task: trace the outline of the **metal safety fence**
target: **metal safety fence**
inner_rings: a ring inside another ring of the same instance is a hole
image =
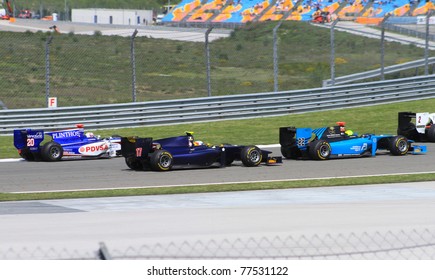
[[[314,235],[262,237],[250,237],[228,238],[199,241],[192,241],[146,244],[140,246],[111,249],[110,243],[99,243],[94,250],[84,251],[53,248],[20,248],[0,249],[0,259],[100,259],[104,260],[111,259],[125,260],[138,259],[222,259],[279,259],[312,260],[435,260],[435,230],[427,227],[422,229],[376,231],[372,232]]]
[[[152,125],[175,124],[273,116],[354,107],[433,98],[435,91],[435,75],[401,79],[351,85],[295,91],[271,93],[264,93],[215,97],[118,104],[93,106],[79,106],[53,109],[11,110],[0,111],[0,134],[12,134],[14,129],[24,128],[57,129],[74,126],[78,123],[82,123],[89,129],[100,129]]]

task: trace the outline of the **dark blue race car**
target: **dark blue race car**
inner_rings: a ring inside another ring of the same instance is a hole
[[[179,136],[155,140],[151,138],[131,137],[121,137],[121,152],[125,159],[127,165],[130,169],[137,170],[144,170],[165,171],[170,170],[174,167],[207,167],[217,165],[222,167],[231,165],[233,161],[240,160],[245,166],[252,167],[257,166],[263,162],[267,164],[281,163],[282,157],[270,157],[271,152],[263,150],[255,146],[243,146],[224,144],[226,145],[213,146],[207,145],[199,141],[194,141],[192,133],[187,132],[186,135]]]
[[[350,131],[345,129],[345,122],[338,122],[336,126],[317,128],[318,129],[306,128],[284,127],[280,128],[280,138],[281,152],[284,157],[289,159],[308,158],[318,160],[324,160],[332,158],[375,156],[378,150],[387,150],[393,155],[404,155],[410,152],[414,154],[426,153],[426,146],[414,145],[413,141],[409,140],[403,136],[366,134],[359,136]]]
[[[50,161],[58,161],[65,157],[74,158],[92,158],[111,157],[120,155],[121,146],[120,144],[121,138],[117,136],[106,138],[101,138],[89,132],[85,134],[83,124],[78,124],[76,128],[54,131],[46,131],[38,129],[18,129],[14,130],[14,145],[17,149],[21,157],[29,161],[37,160]]]

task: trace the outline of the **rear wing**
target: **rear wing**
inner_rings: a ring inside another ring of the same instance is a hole
[[[412,123],[412,119],[415,118],[416,118],[416,113],[408,112],[399,112],[398,115],[398,123],[399,129],[405,128],[403,129],[405,129],[409,127],[409,123]]]
[[[18,129],[14,130],[14,146],[19,150],[29,147],[31,152],[35,152],[39,151],[39,148],[40,144],[44,139],[44,132],[43,130],[21,129]]]
[[[294,127],[281,127],[279,130],[279,137],[280,145],[283,146],[290,146],[295,143],[296,128]]]
[[[406,131],[410,129],[411,127],[415,129],[418,133],[425,134],[427,128],[428,129],[433,123],[433,114],[431,114],[427,112],[416,113],[408,112],[399,112],[398,115],[398,129],[402,131]],[[413,123],[413,119],[415,119],[414,121]]]
[[[345,130],[344,125],[338,125],[336,126],[324,127],[312,129],[313,128],[306,128],[284,127],[280,127],[280,142],[281,146],[297,146],[301,150],[306,150],[309,143],[317,139],[332,140],[337,139],[341,139],[345,137],[344,130]]]
[[[299,149],[304,150],[307,146],[309,141],[312,137],[313,131],[311,128],[305,128],[285,127],[281,127],[280,130],[280,145],[283,147],[296,145]]]
[[[135,136],[133,137],[121,137],[121,152],[122,156],[127,158],[130,157],[147,157],[148,155],[152,150],[152,148],[153,138],[142,138]]]

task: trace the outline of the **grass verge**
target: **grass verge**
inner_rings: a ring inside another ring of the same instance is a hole
[[[284,181],[253,183],[223,184],[200,185],[190,186],[138,188],[100,190],[49,192],[21,193],[0,193],[0,201],[44,200],[47,199],[62,199],[83,198],[106,197],[132,196],[145,195],[163,195],[176,194],[201,193],[239,191],[263,190],[317,187],[357,185],[377,184],[388,183],[421,182],[426,181],[435,181],[435,173],[422,173],[420,174],[391,175],[358,177],[337,178],[327,179],[317,179]]]

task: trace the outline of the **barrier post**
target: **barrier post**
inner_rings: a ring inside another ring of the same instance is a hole
[[[335,42],[334,31],[335,27],[338,22],[339,19],[337,17],[336,21],[335,19],[331,25],[330,34],[331,56],[330,59],[331,84],[331,86],[334,86],[335,84],[335,47],[334,40]]]
[[[383,80],[384,80],[384,57],[385,49],[384,47],[385,43],[385,24],[388,19],[391,15],[389,14],[387,14],[381,22],[381,60],[380,75],[380,79]]]
[[[205,45],[206,63],[206,67],[207,83],[207,87],[208,97],[212,96],[211,95],[211,86],[210,67],[210,59],[209,40],[209,35],[211,32],[213,28],[214,27],[209,27],[211,28],[208,28],[205,34]]]
[[[132,74],[132,102],[136,102],[136,70],[135,57],[135,53],[134,40],[138,32],[138,31],[136,28],[131,37],[131,56]]]
[[[49,106],[50,88],[50,45],[52,41],[53,37],[53,33],[52,35],[51,33],[47,40],[45,46],[45,65],[46,71],[45,75],[46,85],[46,104],[47,108]]]
[[[429,10],[426,17],[426,24],[425,41],[425,75],[428,75],[428,64],[429,46],[429,25],[430,17],[432,16],[433,12],[433,10]]]

